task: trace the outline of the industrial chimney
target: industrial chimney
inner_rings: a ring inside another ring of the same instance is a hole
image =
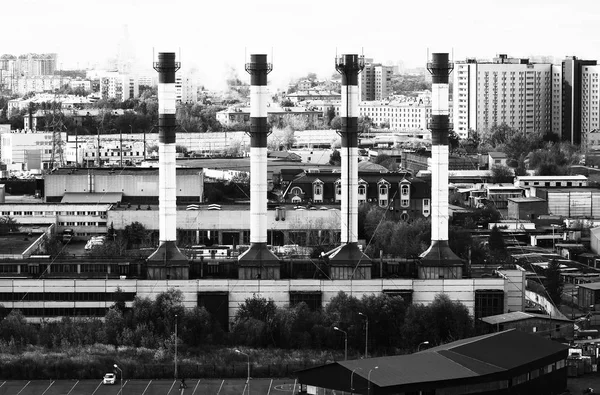
[[[427,67],[432,76],[432,113],[429,127],[432,136],[431,179],[431,246],[421,256],[419,268],[419,278],[427,279],[436,278],[462,278],[462,260],[449,248],[448,237],[448,165],[449,161],[448,138],[450,126],[449,121],[449,92],[448,85],[449,75],[453,68],[453,64],[449,62],[448,53],[433,53],[431,62],[427,63]]]
[[[158,62],[154,62],[154,68],[159,74],[158,94],[159,118],[159,233],[160,244],[158,248],[148,259],[148,279],[189,279],[189,265],[187,257],[180,251],[176,244],[176,221],[177,217],[176,206],[176,110],[175,72],[180,68],[180,63],[175,61],[175,53],[167,52],[161,52],[158,56]]]
[[[364,67],[364,57],[354,54],[345,54],[335,59],[335,67],[342,77],[341,91],[342,101],[340,110],[341,122],[341,174],[341,246],[323,255],[324,259],[331,267],[330,273],[332,279],[370,279],[370,272],[371,260],[359,249],[358,242],[358,123],[359,109],[358,76]]]
[[[267,138],[268,134],[267,111],[267,104],[269,96],[267,85],[267,75],[272,69],[272,64],[267,62],[267,54],[251,54],[250,63],[246,64],[245,69],[251,76],[250,99],[251,104],[250,115],[251,130],[250,132],[251,142],[250,157],[251,155],[250,176],[250,248],[239,257],[239,263],[238,278],[243,279],[280,279],[279,259],[267,248]]]

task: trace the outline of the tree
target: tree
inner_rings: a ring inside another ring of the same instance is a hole
[[[554,305],[556,306],[560,305],[563,287],[563,282],[561,278],[560,271],[560,263],[555,259],[551,259],[546,270],[546,277],[545,286],[548,296]]]
[[[5,235],[12,232],[18,232],[19,228],[19,225],[15,219],[8,216],[2,216],[4,217],[0,217],[0,235]]]
[[[282,100],[280,104],[282,108],[283,107],[294,107],[294,103],[288,98]]]
[[[333,165],[338,166],[341,164],[341,154],[339,150],[333,150],[333,151],[330,156],[329,164]]]
[[[432,345],[436,345],[445,343],[468,337],[473,333],[473,320],[468,311],[467,307],[463,304],[457,301],[453,301],[445,294],[438,294],[430,305],[426,306],[418,304],[414,304],[408,307],[405,317],[405,323],[403,329],[406,348],[416,348],[419,343],[426,340]]]
[[[126,226],[124,230],[124,237],[127,242],[127,248],[138,247],[143,243],[147,241],[148,236],[148,232],[144,226],[139,222],[136,221]]]
[[[341,129],[341,119],[339,116],[335,116],[331,121],[330,123],[330,127],[337,130]]]
[[[491,169],[491,177],[490,181],[493,183],[511,183],[514,178],[514,174],[512,170],[506,166],[502,165],[493,165]]]

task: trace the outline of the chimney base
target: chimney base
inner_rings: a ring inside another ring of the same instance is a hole
[[[419,279],[425,279],[462,278],[462,273],[463,263],[462,259],[455,254],[449,247],[448,241],[443,240],[441,241],[432,241],[432,243],[428,250],[421,254],[419,265]]]
[[[148,279],[155,279],[159,280],[172,279],[189,279],[189,260],[179,249],[174,241],[164,241],[159,245],[158,249],[147,258]]]
[[[333,280],[366,279],[371,279],[371,268],[372,262],[370,258],[360,250],[358,243],[354,242],[344,244],[322,255],[322,259],[326,262],[329,267],[330,277]]]
[[[280,279],[280,259],[272,253],[268,248],[266,243],[252,243],[249,249],[240,255],[238,259],[238,279]]]

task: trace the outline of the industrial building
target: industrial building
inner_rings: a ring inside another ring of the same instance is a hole
[[[267,164],[267,76],[272,67],[263,54],[252,54],[246,68],[251,78],[250,139],[250,205],[235,204],[233,209],[217,205],[203,205],[204,172],[200,169],[175,169],[175,147],[178,137],[175,132],[175,73],[179,67],[174,53],[161,53],[154,65],[159,75],[159,157],[156,169],[60,169],[49,175],[45,189],[47,202],[61,202],[67,216],[78,215],[68,204],[99,203],[108,223],[120,230],[135,220],[158,232],[158,248],[140,252],[139,256],[97,261],[79,257],[48,258],[41,257],[2,262],[7,277],[0,279],[2,304],[8,308],[19,308],[33,320],[66,315],[101,316],[111,304],[117,288],[126,294],[128,307],[135,296],[150,297],[171,288],[182,290],[186,307],[204,306],[227,327],[241,303],[253,294],[272,299],[279,307],[305,301],[313,308],[321,308],[341,291],[358,297],[382,292],[402,296],[413,303],[431,303],[439,292],[466,305],[475,318],[524,309],[525,274],[518,270],[502,270],[502,277],[471,277],[463,271],[464,263],[448,246],[448,141],[449,125],[448,76],[452,67],[447,54],[434,54],[428,67],[434,77],[430,127],[432,138],[431,201],[427,202],[426,184],[403,173],[381,173],[362,177],[358,167],[359,74],[364,66],[364,59],[356,54],[346,54],[336,58],[336,70],[342,74],[341,132],[341,172],[329,174],[327,198],[314,171],[288,181],[287,187],[292,195],[294,187],[306,188],[294,202],[269,207],[268,203],[269,175]],[[365,202],[401,212],[404,208],[412,214],[432,217],[432,244],[419,259],[410,262],[366,256],[358,237],[358,211],[362,189]],[[311,239],[335,247],[316,258],[278,254],[274,247],[289,242],[305,248]],[[82,215],[87,227],[99,211],[87,207]],[[231,256],[218,257],[215,243],[226,244]],[[309,175],[315,178],[305,186],[298,180]],[[339,200],[339,206],[326,204],[326,198]]]
[[[442,345],[412,354],[336,362],[322,366],[299,371],[298,378],[302,393],[320,395],[332,390],[364,394],[547,394],[561,394],[567,387],[567,366],[568,346],[517,330],[508,330],[502,332],[465,339]]]

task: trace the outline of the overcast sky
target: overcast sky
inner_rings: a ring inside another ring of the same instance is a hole
[[[205,85],[214,87],[222,83],[233,66],[242,79],[248,78],[243,70],[245,53],[273,53],[274,69],[269,79],[279,84],[312,71],[325,78],[335,72],[333,61],[336,53],[359,53],[383,63],[404,62],[407,67],[423,66],[427,59],[427,51],[454,53],[454,60],[463,60],[467,57],[490,58],[501,52],[518,57],[545,55],[561,58],[567,55],[575,55],[581,58],[600,59],[600,0],[428,0],[424,1],[386,0],[257,0],[21,0],[7,3],[2,8],[3,38],[0,45],[0,53],[57,52],[63,68],[73,68],[115,57],[126,24],[136,58],[151,73],[152,53],[162,51],[181,52],[182,70],[196,69]]]

